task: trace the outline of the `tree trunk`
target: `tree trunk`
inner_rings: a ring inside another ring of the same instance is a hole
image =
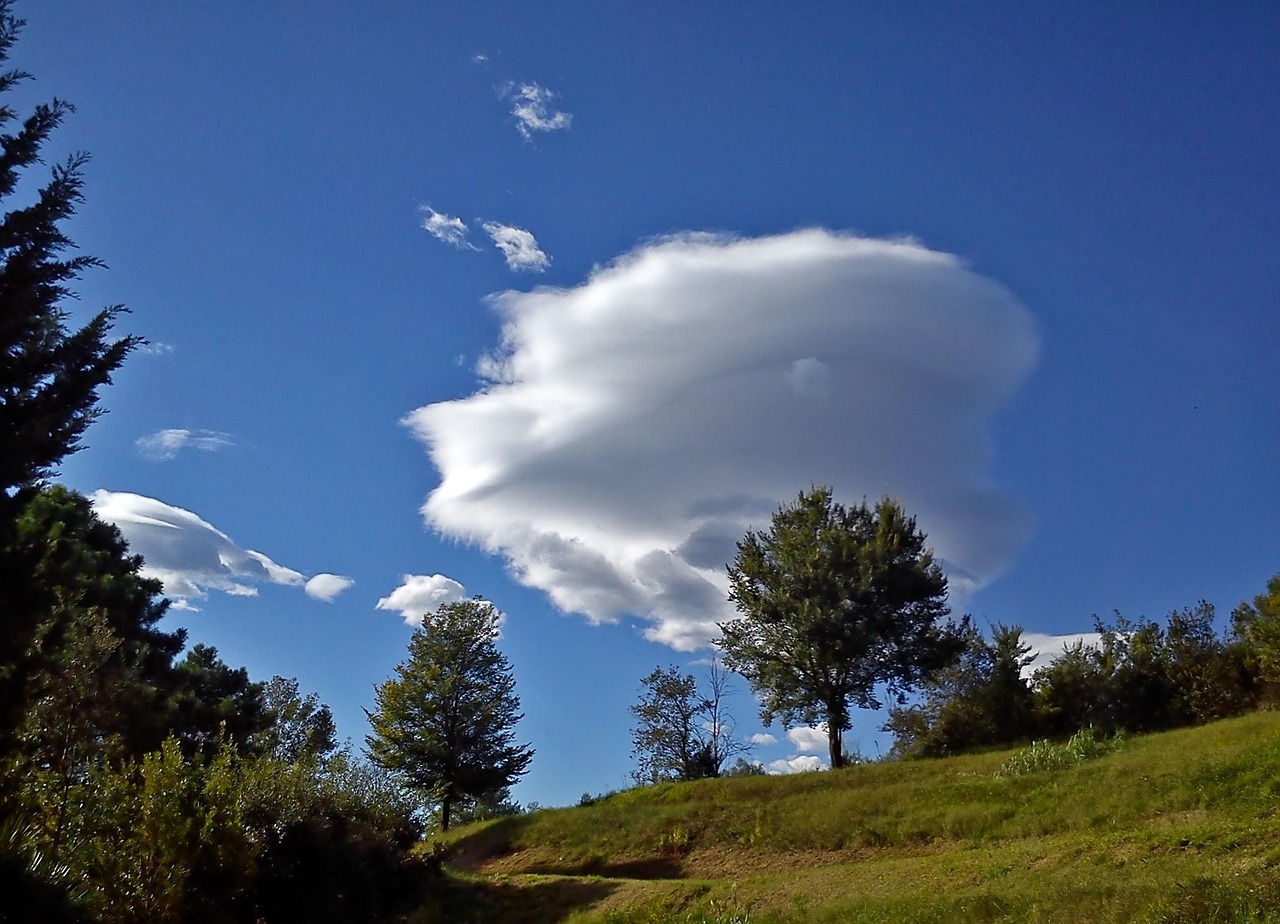
[[[447,795],[442,798],[441,805],[441,828],[442,832],[448,832],[450,825],[450,817],[452,805],[452,797]]]
[[[827,724],[830,764],[831,769],[841,769],[844,765],[844,758],[842,744],[842,731],[836,721],[828,718]]]

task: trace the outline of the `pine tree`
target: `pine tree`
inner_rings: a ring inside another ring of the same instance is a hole
[[[80,328],[71,327],[66,303],[74,297],[70,285],[87,269],[101,265],[93,256],[67,254],[75,246],[60,228],[82,200],[83,171],[88,155],[78,153],[52,167],[46,183],[36,190],[23,186],[27,169],[39,164],[42,147],[72,109],[69,103],[56,99],[39,106],[11,132],[17,115],[10,105],[0,104],[0,280],[0,755],[5,751],[24,705],[24,692],[32,666],[28,657],[37,626],[47,617],[46,592],[33,581],[31,557],[18,541],[17,523],[39,483],[53,473],[64,458],[78,449],[85,429],[99,415],[98,390],[142,339],[131,336],[113,339],[112,327],[124,309],[118,305],[101,310]],[[9,0],[0,0],[0,66],[6,62],[24,22],[14,15]],[[8,92],[31,76],[19,69],[0,72],[0,95]]]
[[[368,715],[374,732],[366,738],[371,759],[385,769],[398,774],[431,805],[439,808],[441,830],[448,830],[454,811],[504,791],[526,772],[534,751],[526,745],[515,745],[514,726],[522,717],[509,662],[496,647],[500,615],[490,603],[476,599],[445,604],[426,617],[409,642],[409,657],[396,668],[396,676],[376,688],[376,710]]]

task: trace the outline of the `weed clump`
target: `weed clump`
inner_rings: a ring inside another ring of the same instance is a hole
[[[1116,740],[1102,740],[1096,737],[1091,726],[1078,731],[1064,744],[1055,744],[1047,740],[1038,740],[1014,754],[995,774],[997,779],[1007,779],[1041,772],[1065,769],[1100,756],[1112,750],[1117,744]]]

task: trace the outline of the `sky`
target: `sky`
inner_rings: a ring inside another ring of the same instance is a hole
[[[732,617],[724,572],[737,539],[811,484],[830,484],[845,503],[894,495],[915,515],[948,570],[954,612],[1023,627],[1044,653],[1114,612],[1156,618],[1205,598],[1223,617],[1280,569],[1280,362],[1280,184],[1280,11],[1273,3],[1195,4],[501,4],[431,3],[117,4],[28,0],[12,63],[36,76],[11,97],[20,111],[57,95],[78,107],[48,148],[48,161],[89,150],[86,201],[67,232],[110,267],[82,279],[74,318],[111,303],[130,307],[120,329],[148,338],[103,395],[107,411],[60,476],[120,528],[174,602],[168,620],[257,678],[292,676],[333,708],[342,736],[362,745],[375,689],[404,657],[414,621],[442,602],[480,594],[506,614],[501,637],[526,714],[516,731],[537,753],[514,797],[551,806],[628,785],[631,715],[641,678],[661,664],[702,673],[718,623]],[[762,728],[740,678],[733,711],[758,760],[776,772],[821,766],[825,741],[811,729]],[[860,715],[849,740],[871,757],[889,745],[876,717]]]

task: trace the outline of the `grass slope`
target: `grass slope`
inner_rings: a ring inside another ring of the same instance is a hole
[[[766,922],[1137,921],[1280,921],[1280,714],[1268,711],[1199,728],[1129,739],[1109,753],[1064,769],[1003,778],[996,773],[1014,754],[1008,751],[940,760],[860,766],[838,772],[658,785],[616,794],[587,807],[543,811],[459,829],[443,842],[451,885],[437,916],[440,920],[606,922]]]

